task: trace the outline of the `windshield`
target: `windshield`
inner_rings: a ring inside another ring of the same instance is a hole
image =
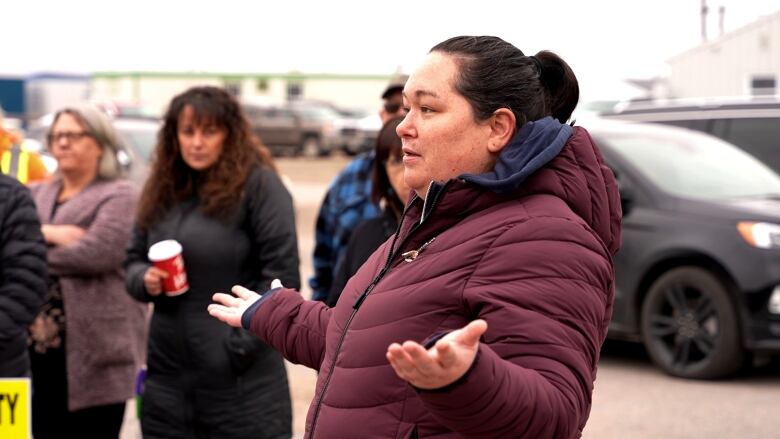
[[[719,199],[749,197],[772,195],[780,195],[780,177],[764,164],[735,146],[712,137],[682,130],[670,130],[661,132],[647,131],[634,133],[628,132],[614,133],[607,136],[604,141],[626,159],[656,185],[665,191],[680,197],[703,199]]]

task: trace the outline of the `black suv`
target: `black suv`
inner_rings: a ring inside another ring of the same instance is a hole
[[[689,378],[717,378],[736,372],[755,353],[767,354],[780,352],[780,176],[756,159],[735,146],[709,135],[674,127],[626,122],[595,120],[582,124],[589,130],[617,177],[623,206],[622,245],[615,259],[616,292],[609,336],[643,341],[652,360],[669,374]]]
[[[780,173],[780,97],[753,97],[751,98],[713,98],[621,103],[616,105],[613,110],[602,113],[602,117],[636,121],[660,123],[678,126],[708,133],[725,140],[740,147]]]

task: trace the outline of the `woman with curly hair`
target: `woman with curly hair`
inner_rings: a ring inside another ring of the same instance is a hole
[[[269,153],[254,136],[236,100],[223,90],[215,87],[196,87],[176,96],[168,109],[156,148],[150,175],[140,199],[136,225],[126,264],[129,293],[138,300],[154,304],[148,347],[148,365],[141,417],[144,438],[278,438],[291,436],[291,406],[286,373],[281,356],[243,329],[229,328],[210,318],[206,310],[214,291],[228,291],[233,285],[247,283],[265,291],[275,277],[290,285],[299,285],[297,244],[292,199],[276,172]],[[180,242],[189,289],[180,295],[166,292],[162,286],[167,273],[151,265],[147,253],[154,243],[170,239]]]

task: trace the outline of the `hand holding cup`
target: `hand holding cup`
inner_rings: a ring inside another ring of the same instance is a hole
[[[161,284],[161,290],[168,296],[174,296],[182,294],[188,291],[189,287],[182,254],[182,247],[180,243],[175,240],[164,240],[154,244],[149,248],[148,257],[156,270],[152,271],[151,268],[145,273],[144,279],[145,285],[150,295],[160,295],[154,284]],[[158,293],[153,294],[152,290]],[[147,284],[147,275],[149,279]]]
[[[164,279],[168,277],[168,273],[161,269],[151,265],[144,274],[143,279],[145,288],[148,294],[152,296],[159,296],[163,291],[163,285]]]

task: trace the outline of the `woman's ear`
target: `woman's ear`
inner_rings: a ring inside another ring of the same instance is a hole
[[[500,108],[493,113],[490,120],[490,137],[488,143],[488,148],[491,153],[498,153],[507,145],[514,135],[516,128],[516,119],[514,113],[510,110],[506,108]]]

